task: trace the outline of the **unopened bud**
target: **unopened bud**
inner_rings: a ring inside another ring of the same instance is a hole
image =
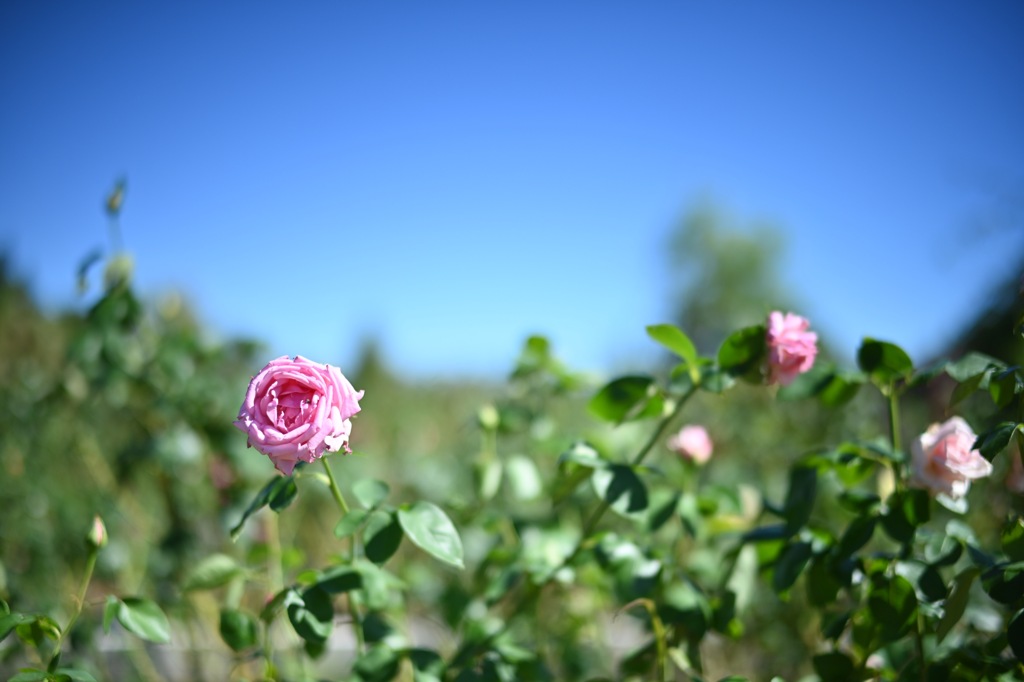
[[[498,411],[492,404],[487,404],[480,408],[477,416],[480,427],[486,431],[492,431],[497,429],[500,422],[500,416]]]
[[[94,518],[87,537],[87,541],[90,547],[94,549],[100,549],[107,545],[108,541],[108,535],[104,524],[101,518],[97,514]]]

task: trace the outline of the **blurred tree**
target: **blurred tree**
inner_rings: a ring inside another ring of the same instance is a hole
[[[670,262],[676,322],[686,331],[702,353],[712,352],[727,334],[741,327],[761,322],[772,309],[796,310],[794,298],[785,288],[778,273],[778,266],[784,244],[780,231],[772,225],[758,222],[746,227],[738,226],[713,204],[705,202],[693,209],[683,218],[670,238]]]

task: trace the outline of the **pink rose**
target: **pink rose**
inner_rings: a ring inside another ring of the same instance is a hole
[[[926,488],[936,493],[944,493],[955,499],[963,497],[969,491],[970,481],[990,475],[993,467],[979,452],[972,449],[977,437],[965,420],[955,416],[940,424],[933,424],[913,443],[911,457],[911,471],[910,484],[916,487]]]
[[[251,380],[235,426],[248,434],[247,445],[267,455],[279,471],[289,476],[299,461],[311,463],[328,451],[349,450],[348,441],[351,430],[351,417],[360,411],[359,401],[364,391],[357,392],[336,367],[321,364],[296,355],[294,361],[285,355],[272,361]]]
[[[769,373],[768,384],[778,383],[784,386],[789,385],[798,375],[812,369],[817,352],[817,334],[809,331],[809,320],[789,312],[784,315],[779,311],[770,312],[766,336]]]
[[[676,434],[671,436],[667,442],[668,448],[681,456],[698,464],[704,464],[709,460],[713,451],[713,444],[705,428],[698,425],[686,425]]]

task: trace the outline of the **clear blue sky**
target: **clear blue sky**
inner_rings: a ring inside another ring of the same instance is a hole
[[[396,368],[422,376],[505,372],[527,333],[546,333],[571,366],[601,371],[651,352],[642,327],[668,317],[665,239],[680,216],[703,197],[711,197],[741,222],[768,219],[784,227],[789,241],[782,273],[818,329],[839,350],[851,355],[862,334],[895,340],[923,359],[955,332],[1024,250],[1024,13],[1023,2],[597,2],[63,3],[11,1],[0,4],[0,242],[47,306],[86,305],[74,297],[74,270],[85,253],[107,242],[101,201],[118,176],[129,178],[122,228],[144,294],[181,289],[213,330],[267,340],[273,354],[300,354],[345,366],[367,335],[378,335]]]

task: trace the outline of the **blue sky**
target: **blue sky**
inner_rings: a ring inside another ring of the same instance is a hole
[[[601,371],[652,355],[642,327],[668,317],[666,238],[683,213],[709,197],[739,222],[773,221],[785,230],[788,246],[782,272],[817,329],[848,356],[864,334],[897,341],[921,360],[942,347],[1024,250],[1024,2],[700,3],[696,2],[70,3],[14,1],[0,4],[0,241],[46,306],[85,306],[74,294],[74,272],[83,255],[107,241],[101,201],[118,176],[129,179],[121,230],[136,261],[136,283],[146,295],[180,289],[214,331],[265,339],[272,354],[299,354],[346,366],[365,337],[378,336],[395,368],[420,376],[504,373],[528,333],[547,333],[570,366]]]

